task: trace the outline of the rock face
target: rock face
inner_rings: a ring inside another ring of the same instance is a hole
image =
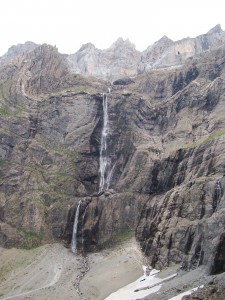
[[[69,245],[71,240],[74,218],[79,201],[81,201],[78,224],[77,241],[79,251],[90,251],[104,247],[113,240],[134,230],[142,249],[152,266],[163,267],[179,262],[184,269],[192,269],[204,264],[212,274],[225,271],[224,238],[225,214],[225,151],[224,111],[225,95],[225,48],[221,44],[223,33],[219,26],[203,36],[193,40],[184,40],[175,45],[172,41],[165,37],[142,54],[136,51],[130,42],[119,39],[110,49],[102,52],[90,44],[83,46],[69,63],[70,58],[60,54],[54,46],[42,45],[18,56],[10,63],[0,67],[0,244],[6,247],[33,247],[43,242],[62,241]],[[99,194],[99,161],[104,121],[103,92],[107,96],[108,102],[107,154],[109,188]],[[180,63],[173,59],[169,61],[166,52],[179,46]],[[106,56],[109,62],[118,57],[110,70],[103,63]],[[116,79],[113,84],[90,75]],[[161,67],[154,70],[156,61],[162,61]],[[187,45],[195,42],[194,53]],[[71,64],[74,71],[83,72],[85,76],[70,71]],[[129,63],[132,56],[135,68]],[[141,54],[144,67],[139,64]],[[174,67],[161,68],[167,64]],[[195,56],[188,60],[189,54]],[[143,73],[133,78],[139,72]]]
[[[23,54],[24,53],[28,53],[32,51],[36,48],[38,47],[38,45],[30,41],[23,44],[19,44],[15,46],[15,45],[9,48],[7,53],[1,57],[0,58],[0,66],[8,64],[16,58]]]
[[[97,49],[94,45],[90,43],[83,45],[77,53],[68,56],[67,59],[70,68],[73,72],[78,73],[89,75],[93,75],[97,77],[106,79],[111,81],[120,77],[128,76],[131,77],[137,75],[137,65],[140,59],[140,52],[136,50],[134,45],[128,40],[124,40],[120,37],[111,47],[105,50],[101,50]]]
[[[195,56],[211,50],[223,44],[225,40],[225,35],[219,24],[213,28],[207,33],[203,35],[198,36],[195,38],[187,38],[174,42],[165,36],[151,46],[150,46],[143,52],[141,57],[141,61],[139,65],[139,72],[147,71],[152,69],[165,68],[177,66],[182,64],[189,59],[191,59]]]
[[[225,276],[224,272],[223,274],[217,275],[217,277],[210,280],[208,284],[206,284],[203,288],[199,289],[195,292],[190,295],[183,297],[184,300],[201,299],[219,300],[223,300],[224,296],[225,283],[224,282],[224,274]]]
[[[112,81],[126,76],[133,77],[141,73],[147,72],[153,69],[169,68],[182,65],[184,63],[189,59],[223,45],[225,39],[225,35],[219,24],[206,33],[195,38],[187,38],[174,42],[165,36],[142,52],[142,53],[136,50],[134,45],[128,40],[124,40],[120,38],[109,48],[105,50],[98,49],[92,44],[83,45],[78,52],[67,57],[68,64],[72,72],[90,75],[91,74],[98,77]]]

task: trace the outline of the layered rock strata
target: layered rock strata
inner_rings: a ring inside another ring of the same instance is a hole
[[[211,273],[223,272],[225,267],[224,244],[224,191],[225,181],[224,148],[225,52],[225,47],[218,42],[220,46],[195,57],[178,67],[150,70],[133,78],[118,78],[113,83],[71,72],[63,55],[59,54],[56,48],[48,45],[42,45],[15,58],[12,63],[2,66],[0,71],[0,243],[6,247],[19,246],[32,247],[48,241],[64,241],[68,246],[71,239],[74,218],[79,201],[81,201],[77,235],[78,247],[81,251],[100,249],[122,234],[134,231],[143,251],[152,266],[163,267],[179,262],[185,270],[205,264]],[[109,190],[99,194],[99,161],[102,127],[104,123],[103,114],[103,93],[107,92],[109,87],[111,92],[108,96],[108,113],[107,154],[110,159],[111,175]],[[223,32],[216,28],[213,41],[222,39]],[[171,43],[164,38],[165,48]],[[128,72],[124,75],[136,75]],[[125,67],[130,68],[127,62]]]

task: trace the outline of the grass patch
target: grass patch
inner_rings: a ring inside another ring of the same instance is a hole
[[[1,159],[0,157],[0,165],[6,164],[8,161],[4,159]]]
[[[115,243],[119,243],[129,239],[134,236],[134,230],[129,228],[130,229],[127,229],[121,232],[117,233],[114,236],[113,234],[112,241]]]
[[[82,93],[82,92],[91,94],[95,92],[93,88],[90,88],[90,86],[80,86],[74,89],[75,94],[76,93]]]
[[[220,131],[222,132],[217,132],[211,135],[202,142],[205,143],[206,143],[210,141],[218,138],[225,135],[225,131]]]
[[[87,94],[91,94],[95,93],[95,89],[91,87],[88,85],[79,85],[81,86],[77,86],[61,90],[60,90],[56,92],[51,93],[45,96],[46,100],[48,98],[53,98],[64,97],[68,94],[72,93],[77,94],[83,93]]]
[[[34,232],[23,230],[25,229],[19,228],[18,229],[18,230],[23,237],[24,238],[23,247],[26,249],[30,249],[35,248],[41,245],[42,237]]]
[[[55,208],[60,207],[64,207],[65,205],[65,203],[62,199],[61,201],[58,201],[54,202],[53,207]]]
[[[17,106],[14,112],[9,106],[5,105],[4,105],[0,107],[0,115],[7,117],[18,117],[22,115],[22,114],[25,109],[25,107],[23,106]]]
[[[12,115],[12,111],[8,108],[10,107],[5,106],[1,106],[0,109],[0,114],[4,116],[11,116]]]
[[[14,110],[13,116],[18,117],[22,115],[25,110],[25,105],[19,105],[21,106],[17,106],[15,112]]]
[[[61,154],[64,155],[69,158],[77,159],[82,156],[81,155],[81,154],[75,151],[70,150],[66,148],[63,144],[43,144],[44,148],[50,152],[56,152]]]
[[[189,147],[194,147],[206,144],[209,142],[214,140],[220,137],[225,135],[225,131],[219,131],[221,132],[217,132],[213,134],[212,134],[206,138],[200,140],[190,145]]]
[[[130,228],[129,228],[120,232],[114,233],[111,238],[103,243],[99,246],[99,250],[107,249],[109,248],[113,248],[113,247],[123,243],[124,242],[129,240],[133,237],[135,236],[135,230]]]

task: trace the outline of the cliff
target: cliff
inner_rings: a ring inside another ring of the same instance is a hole
[[[208,32],[195,38],[185,38],[175,42],[165,36],[142,52],[137,51],[134,45],[128,40],[124,40],[120,37],[110,48],[103,50],[98,49],[92,44],[83,45],[77,53],[67,56],[67,61],[72,72],[95,76],[112,81],[124,77],[134,77],[140,74],[145,73],[153,69],[172,68],[183,65],[186,62],[196,56],[200,56],[204,53],[223,45],[225,40],[225,33],[218,24]]]
[[[190,40],[174,43],[166,37],[159,41],[160,47],[154,45],[141,56],[144,64],[146,56],[148,66],[137,77],[137,64],[140,54],[129,41],[118,40],[110,49],[108,64],[113,54],[117,58],[109,71],[100,63],[105,60],[91,60],[97,50],[90,44],[83,46],[74,57],[75,61],[82,61],[83,70],[74,63],[72,72],[67,60],[72,58],[60,54],[54,46],[42,45],[15,57],[8,63],[1,66],[0,72],[0,244],[5,247],[31,247],[50,241],[61,241],[70,245],[75,214],[79,201],[81,201],[78,224],[77,245],[79,250],[90,251],[104,247],[119,235],[134,231],[143,251],[152,266],[163,267],[176,263],[181,264],[184,269],[192,269],[205,264],[211,273],[223,272],[225,267],[224,244],[225,207],[224,188],[225,184],[224,141],[225,49],[222,43],[224,33],[217,26],[203,38],[199,36],[195,41],[194,53],[190,47]],[[150,67],[153,61],[162,61],[161,67],[168,61],[163,54],[171,47],[180,53],[182,60],[172,60],[163,68]],[[101,154],[105,156],[107,167],[103,175],[108,187],[99,193],[100,172],[99,167]],[[104,97],[107,97],[107,146],[102,153],[102,130],[105,123]],[[114,84],[90,75],[110,78],[123,74],[124,78],[115,80]],[[131,57],[135,66],[134,70],[129,63]],[[207,39],[207,47],[202,44]],[[82,72],[85,76],[78,74],[73,72]]]

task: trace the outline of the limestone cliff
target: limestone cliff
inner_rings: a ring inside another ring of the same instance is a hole
[[[195,56],[211,50],[216,48],[224,43],[225,39],[225,35],[220,26],[221,25],[217,25],[208,32],[195,38],[185,38],[181,40],[174,42],[165,36],[151,46],[150,46],[142,53],[141,60],[139,64],[139,72],[147,71],[152,69],[165,68],[177,66],[181,65],[189,59],[191,59]]]
[[[179,61],[171,60],[172,68],[144,68],[138,76],[132,77],[138,73],[137,64],[141,56],[130,42],[119,39],[105,56],[109,64],[113,56],[117,58],[109,73],[105,66],[101,64],[104,55],[91,44],[83,46],[75,56],[72,73],[68,63],[69,57],[60,54],[54,46],[42,45],[21,54],[0,68],[0,243],[6,247],[17,246],[30,247],[51,241],[64,241],[68,246],[71,240],[74,218],[78,203],[81,199],[78,224],[77,239],[79,251],[98,249],[108,244],[120,234],[133,230],[144,252],[153,266],[164,267],[174,263],[180,263],[184,269],[195,268],[202,264],[206,264],[212,274],[225,271],[224,245],[225,207],[224,189],[225,185],[224,118],[225,84],[225,48],[222,44],[223,32],[217,26],[203,38],[194,41],[196,52],[189,50],[189,40],[175,44],[183,58]],[[107,95],[107,116],[108,120],[106,157],[108,165],[108,189],[99,193],[100,172],[99,167],[104,119],[104,100]],[[150,65],[161,59],[168,48],[175,47],[172,41],[165,37],[158,42],[161,48],[154,44],[141,59]],[[118,78],[112,83],[96,78],[102,76],[111,79],[119,75],[127,78]],[[191,53],[194,58],[186,60],[186,53]],[[206,38],[210,46],[202,46]],[[100,61],[90,59],[99,55]],[[135,68],[129,63],[132,56]],[[86,75],[75,74],[75,70]],[[95,73],[99,64],[99,73]]]
[[[82,46],[78,52],[67,57],[67,61],[70,68],[73,72],[78,73],[97,76],[97,77],[113,81],[119,77],[131,77],[137,75],[137,65],[140,59],[140,52],[136,50],[134,45],[128,40],[124,40],[120,37],[111,47],[105,50],[101,50],[96,48],[93,44],[87,44]]]
[[[165,36],[142,52],[137,51],[132,43],[128,40],[124,40],[120,37],[110,48],[103,50],[98,49],[91,43],[82,46],[78,52],[67,57],[67,61],[70,68],[73,72],[90,75],[91,74],[98,77],[112,81],[122,77],[133,77],[141,73],[145,73],[153,69],[169,68],[182,65],[188,60],[192,59],[194,56],[202,54],[224,44],[225,40],[225,34],[219,25],[217,25],[208,32],[195,38],[186,38],[175,42]]]

